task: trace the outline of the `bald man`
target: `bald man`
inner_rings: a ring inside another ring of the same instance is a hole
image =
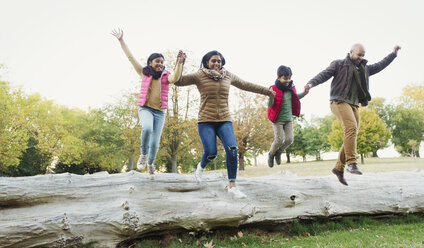
[[[342,184],[348,185],[344,177],[344,168],[347,163],[347,171],[354,174],[360,175],[362,174],[357,165],[356,155],[357,137],[360,122],[359,111],[359,103],[363,106],[367,106],[371,98],[369,91],[369,76],[373,75],[379,72],[389,65],[395,58],[400,47],[396,45],[391,53],[379,62],[371,65],[367,65],[367,60],[364,60],[365,52],[364,46],[360,44],[354,44],[345,59],[337,60],[333,61],[326,69],[318,74],[305,85],[305,91],[325,82],[333,76],[330,93],[330,107],[333,114],[338,118],[342,125],[344,130],[344,135],[343,144],[340,149],[336,166],[331,170]]]

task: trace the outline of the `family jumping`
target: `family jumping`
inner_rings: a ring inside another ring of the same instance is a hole
[[[314,77],[305,85],[302,93],[297,93],[292,77],[292,69],[287,66],[280,66],[277,70],[277,78],[274,84],[268,88],[245,81],[223,68],[226,62],[224,56],[219,51],[210,51],[203,56],[200,68],[197,72],[186,75],[182,75],[186,54],[180,50],[177,56],[176,66],[172,75],[164,66],[164,56],[159,53],[153,53],[148,58],[146,66],[142,66],[133,56],[123,39],[123,33],[121,29],[113,30],[111,34],[117,38],[125,54],[141,78],[141,85],[139,97],[137,103],[139,107],[139,118],[142,126],[141,139],[141,153],[137,163],[137,169],[142,170],[147,166],[149,174],[153,174],[155,170],[154,162],[158,151],[168,103],[169,84],[180,86],[196,85],[200,95],[200,104],[198,116],[198,131],[204,150],[201,160],[197,165],[195,175],[196,181],[201,182],[203,172],[208,164],[217,157],[217,136],[221,141],[226,153],[226,164],[229,183],[228,192],[238,199],[247,197],[236,185],[238,158],[237,144],[229,109],[228,98],[231,85],[246,91],[268,96],[268,119],[272,122],[274,133],[274,140],[271,145],[268,155],[268,163],[269,167],[274,167],[274,159],[277,164],[281,164],[281,154],[293,141],[293,116],[299,116],[301,108],[300,99],[309,93],[310,89],[328,80],[333,77],[330,93],[330,107],[332,112],[341,122],[344,132],[344,138],[335,167],[331,170],[342,184],[348,185],[344,177],[344,168],[347,163],[347,171],[354,174],[362,174],[357,166],[356,155],[356,144],[359,127],[359,104],[366,106],[371,99],[369,91],[369,76],[378,73],[390,64],[395,58],[400,47],[395,45],[393,52],[377,63],[369,65],[365,59],[365,48],[360,44],[353,45],[345,59],[335,60],[324,70]]]

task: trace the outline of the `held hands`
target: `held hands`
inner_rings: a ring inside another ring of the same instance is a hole
[[[123,29],[122,31],[119,27],[118,29],[113,29],[111,32],[112,35],[116,37],[119,41],[122,41],[123,39]]]
[[[178,63],[180,64],[184,64],[186,58],[186,54],[181,50],[179,50],[179,52],[177,56],[177,65]]]
[[[396,45],[393,50],[393,53],[397,55],[397,52],[402,48],[400,46]]]
[[[274,99],[276,95],[276,91],[275,93],[272,89],[269,89],[268,96],[272,99]]]
[[[309,93],[309,91],[312,87],[312,85],[308,83],[308,85],[307,83],[304,87],[304,93],[305,95]]]

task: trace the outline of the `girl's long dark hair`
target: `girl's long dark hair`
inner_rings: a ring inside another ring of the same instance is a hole
[[[201,68],[203,67],[209,69],[210,69],[207,64],[211,57],[215,55],[216,55],[220,56],[222,63],[221,65],[224,66],[225,64],[225,59],[221,53],[215,50],[214,50],[205,54],[202,59],[201,64]]]
[[[148,76],[153,75],[151,76],[155,79],[159,79],[162,74],[162,71],[155,71],[149,64],[150,62],[159,57],[162,57],[164,60],[164,56],[162,54],[158,53],[152,53],[148,58],[147,62],[147,66],[143,68],[143,71],[142,71],[144,75]]]

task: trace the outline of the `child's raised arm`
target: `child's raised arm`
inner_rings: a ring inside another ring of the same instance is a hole
[[[185,61],[186,57],[186,54],[180,50],[179,51],[176,61],[176,66],[173,74],[172,74],[168,77],[168,81],[171,85],[172,84],[176,82],[181,78],[183,69],[183,65]]]
[[[126,55],[136,71],[140,76],[143,76],[142,69],[143,71],[143,68],[140,63],[136,60],[129,49],[126,45],[123,39],[123,30],[122,30],[118,28],[111,31],[111,34],[117,38],[120,43],[123,50]]]

